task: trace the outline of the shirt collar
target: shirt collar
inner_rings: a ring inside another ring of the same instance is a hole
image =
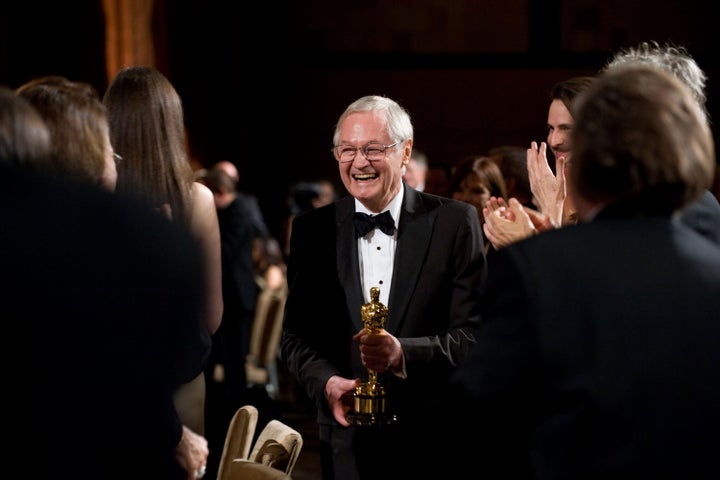
[[[383,211],[389,211],[394,221],[396,229],[398,226],[398,221],[403,201],[404,195],[404,188],[402,185],[398,193],[380,213]],[[366,213],[370,215],[374,215],[377,213],[369,211],[358,199],[355,199],[355,211],[358,212]]]

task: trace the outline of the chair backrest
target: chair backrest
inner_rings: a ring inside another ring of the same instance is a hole
[[[265,289],[259,294],[256,306],[255,316],[253,321],[249,346],[249,352],[246,364],[246,373],[249,386],[258,385],[264,385],[271,397],[275,396],[279,387],[278,383],[276,365],[279,347],[281,338],[284,309],[288,291],[287,284],[277,289]]]
[[[236,459],[248,459],[253,440],[255,433],[259,415],[258,409],[252,405],[245,405],[237,409],[228,427],[218,471],[217,480],[230,480],[231,463]]]
[[[281,421],[276,419],[272,419],[267,423],[258,436],[248,457],[250,461],[270,466],[291,475],[303,445],[303,439],[301,434],[296,430]]]
[[[286,284],[277,289],[263,289],[258,296],[249,345],[249,354],[255,361],[257,366],[266,367],[274,362],[276,358],[282,330],[282,322],[286,297],[288,288]]]

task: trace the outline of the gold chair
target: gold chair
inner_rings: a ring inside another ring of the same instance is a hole
[[[256,429],[259,413],[257,408],[252,405],[245,405],[237,409],[228,427],[222,454],[218,469],[218,473],[217,480],[229,480],[233,477],[231,464],[236,459],[248,459]]]
[[[258,463],[247,461],[248,460],[237,459],[230,464],[229,474],[225,480],[292,480],[291,476],[282,471],[272,467]]]
[[[237,459],[235,462],[247,461],[269,466],[286,474],[291,475],[303,446],[303,437],[298,431],[279,420],[274,419],[269,421],[259,434],[247,459]]]
[[[260,385],[264,386],[270,398],[275,398],[279,390],[277,367],[277,360],[282,328],[284,309],[288,288],[286,283],[278,289],[265,289],[259,294],[249,343],[249,351],[246,363],[246,371],[248,386]]]

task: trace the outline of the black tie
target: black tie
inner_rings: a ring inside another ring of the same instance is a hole
[[[360,212],[355,212],[354,217],[354,222],[356,231],[358,237],[363,237],[368,233],[375,228],[379,228],[384,233],[388,235],[393,235],[395,228],[393,219],[389,211],[384,211],[383,213],[373,216]]]

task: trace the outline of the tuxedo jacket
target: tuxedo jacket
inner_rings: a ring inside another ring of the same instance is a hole
[[[391,410],[407,419],[427,414],[449,376],[463,359],[474,339],[472,333],[479,319],[479,290],[485,269],[481,231],[476,210],[469,204],[417,191],[403,183],[405,190],[398,226],[392,285],[389,292],[386,330],[399,339],[404,351],[407,379],[402,379],[388,372],[379,375],[379,381],[385,388]],[[328,409],[324,391],[327,380],[334,375],[367,381],[367,371],[361,364],[358,342],[352,342],[352,336],[362,329],[361,307],[365,302],[362,290],[358,256],[358,240],[353,225],[354,197],[348,196],[332,204],[298,216],[293,223],[288,271],[289,293],[286,305],[281,352],[283,359],[318,407],[319,424],[337,425]]]
[[[540,479],[611,478],[720,478],[720,462],[717,455],[720,409],[720,246],[678,221],[665,218],[626,219],[603,212],[592,222],[545,233],[500,250],[493,260],[488,276],[482,326],[478,331],[476,344],[452,381],[451,393],[445,403],[455,409],[442,411],[455,415],[443,420],[475,432],[475,441],[464,453],[472,457],[479,478],[536,478]]]

